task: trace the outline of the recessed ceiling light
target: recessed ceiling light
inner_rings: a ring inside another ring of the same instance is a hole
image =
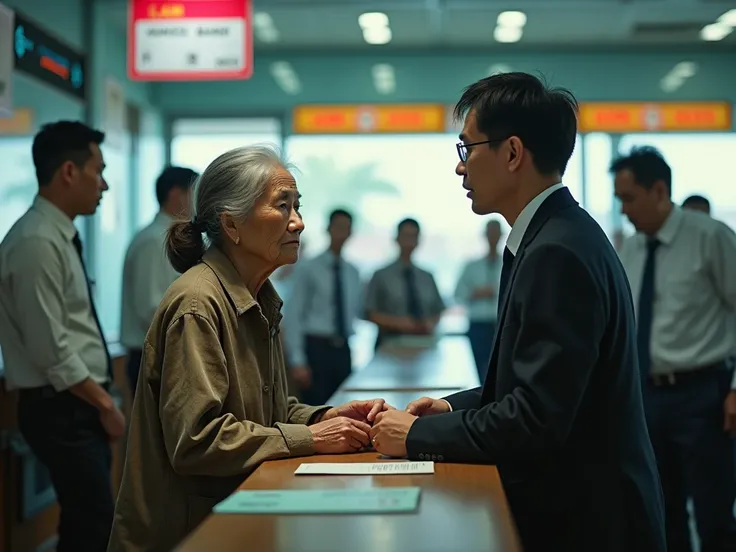
[[[713,23],[702,28],[700,32],[700,38],[705,41],[720,41],[731,33],[733,29],[728,25],[721,23]]]
[[[278,30],[271,26],[272,27],[255,28],[255,34],[258,39],[262,42],[267,43],[274,43],[278,41],[280,36]]]
[[[736,29],[736,9],[732,9],[722,15],[718,18],[717,22],[728,26]]]
[[[359,16],[358,20],[360,27],[364,29],[386,27],[389,25],[389,20],[387,14],[380,12],[367,12],[369,13],[364,13]]]
[[[270,71],[274,79],[281,89],[288,94],[295,95],[301,91],[301,84],[297,75],[288,61],[276,61],[271,64]]]
[[[697,71],[697,64],[693,62],[688,61],[684,61],[675,65],[672,70],[671,73],[680,77],[685,78],[689,78],[695,75]]]
[[[507,27],[497,26],[494,30],[494,38],[497,42],[504,43],[511,43],[518,42],[521,38],[523,33],[522,28],[518,27]]]
[[[390,27],[376,27],[374,28],[367,28],[363,30],[363,36],[365,41],[369,44],[381,45],[390,42],[392,38],[392,33]]]
[[[271,17],[268,13],[264,12],[256,12],[253,18],[253,22],[254,26],[259,27],[273,27],[273,22]]]
[[[523,27],[527,21],[527,17],[524,12],[518,11],[507,11],[500,13],[497,19],[497,25],[505,27]]]

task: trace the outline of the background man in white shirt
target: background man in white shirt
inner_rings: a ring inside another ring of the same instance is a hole
[[[61,511],[56,551],[61,552],[98,552],[106,549],[114,511],[111,489],[111,452],[109,441],[123,436],[126,421],[108,391],[112,378],[111,361],[91,295],[83,260],[82,245],[73,222],[77,215],[93,215],[108,187],[102,175],[105,166],[100,147],[105,135],[79,122],[62,121],[45,126],[35,137],[32,150],[39,190],[32,206],[12,227],[0,246],[0,343],[3,351],[8,389],[19,389],[18,423],[21,433],[35,455],[48,469]]]
[[[726,360],[733,353],[736,323],[736,235],[728,226],[700,212],[682,209],[671,202],[672,177],[670,167],[658,151],[651,147],[634,148],[630,154],[614,161],[610,169],[615,174],[615,193],[621,201],[622,211],[638,231],[623,244],[620,257],[629,278],[636,311],[639,359],[647,421],[659,468],[665,500],[668,552],[691,552],[691,543],[686,504],[688,496],[692,497],[702,552],[724,552],[736,550],[736,522],[733,515],[736,486],[734,475],[734,447],[730,437],[736,433],[736,384]]]
[[[179,274],[172,267],[165,253],[164,246],[167,231],[171,222],[177,218],[189,218],[191,188],[198,175],[194,170],[182,167],[167,167],[156,180],[156,197],[161,208],[151,223],[136,234],[128,248],[124,265],[121,318],[121,342],[128,350],[127,371],[131,394],[135,393],[140,365],[143,343],[151,321],[163,295]]]
[[[498,246],[502,233],[501,226],[498,220],[490,220],[486,227],[486,237],[488,241],[488,251],[480,258],[467,263],[457,284],[455,295],[457,301],[466,306],[469,325],[467,334],[472,348],[478,372],[480,381],[484,381],[489,366],[492,343],[492,337],[495,333],[497,316],[502,260],[498,252]]]
[[[349,339],[354,333],[353,326],[361,310],[362,286],[357,268],[343,258],[342,251],[352,232],[352,215],[345,210],[337,209],[330,213],[328,227],[330,242],[328,249],[316,257],[299,262],[293,274],[292,290],[284,309],[284,339],[293,379],[300,389],[303,402],[310,404],[325,404],[352,371],[352,360]]]

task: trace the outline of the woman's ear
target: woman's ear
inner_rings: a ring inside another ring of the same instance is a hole
[[[224,233],[236,246],[239,242],[239,234],[237,226],[234,218],[228,213],[222,213],[220,217],[220,222],[222,226]]]

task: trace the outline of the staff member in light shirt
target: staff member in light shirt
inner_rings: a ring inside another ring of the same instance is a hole
[[[641,147],[614,161],[610,169],[615,176],[615,194],[621,201],[623,211],[638,232],[624,243],[620,256],[629,278],[637,316],[638,352],[648,426],[658,463],[665,499],[668,552],[692,552],[686,498],[692,497],[702,552],[724,552],[736,550],[736,523],[733,512],[736,489],[734,474],[734,447],[730,437],[736,434],[736,381],[725,360],[733,353],[736,329],[736,235],[728,226],[703,214],[679,208],[671,202],[671,168],[655,148]]]
[[[143,343],[151,321],[161,299],[170,285],[178,276],[166,256],[164,247],[167,232],[171,223],[178,217],[185,219],[189,218],[190,192],[192,185],[198,176],[196,172],[188,168],[180,167],[166,167],[156,182],[156,197],[161,208],[150,224],[137,233],[128,248],[125,259],[123,278],[121,319],[121,341],[128,351],[128,360],[127,371],[131,393],[135,393],[140,366]]]
[[[293,276],[291,295],[285,304],[284,325],[284,336],[293,379],[301,389],[303,401],[309,404],[325,404],[350,373],[352,369],[352,359],[348,338],[353,334],[353,325],[361,310],[361,284],[358,269],[343,258],[342,251],[352,232],[352,215],[344,209],[336,209],[329,215],[328,230],[330,241],[329,248],[321,255],[298,264]]]
[[[498,244],[502,234],[501,226],[498,220],[490,220],[486,227],[486,236],[488,243],[488,252],[482,257],[467,263],[458,282],[455,293],[455,297],[458,302],[466,306],[469,320],[468,336],[473,352],[479,376],[481,383],[485,378],[488,370],[493,339],[496,328],[502,260],[498,253]]]
[[[82,244],[73,221],[78,215],[94,215],[107,185],[102,175],[105,166],[100,147],[105,135],[79,122],[61,121],[43,127],[33,141],[32,154],[39,186],[38,194],[29,210],[16,222],[0,245],[0,344],[4,353],[6,387],[19,390],[18,423],[20,431],[34,454],[48,469],[60,508],[57,552],[99,552],[105,550],[111,526],[114,508],[111,490],[111,452],[109,441],[121,437],[125,429],[125,420],[108,391],[111,380],[111,361],[92,299],[83,261]]]

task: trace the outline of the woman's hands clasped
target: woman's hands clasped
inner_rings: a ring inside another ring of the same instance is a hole
[[[308,427],[313,434],[315,452],[321,454],[336,454],[356,451],[368,445],[370,441],[369,433],[371,428],[367,423],[342,416],[326,419]]]
[[[326,411],[319,422],[310,426],[314,439],[315,452],[325,454],[331,454],[357,451],[369,445],[371,426],[378,414],[390,410],[396,410],[382,399],[352,401]]]

